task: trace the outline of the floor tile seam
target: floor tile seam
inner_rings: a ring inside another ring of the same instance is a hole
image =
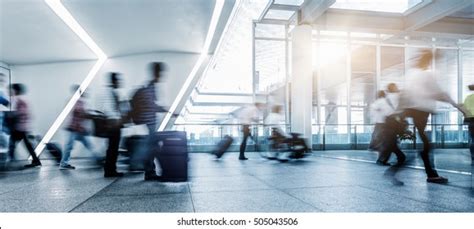
[[[190,185],[189,184],[188,182],[187,185],[187,189],[189,190],[187,190],[190,198],[194,214],[195,212],[196,214],[196,210],[193,197]]]
[[[93,194],[85,200],[80,203],[74,207],[70,210],[67,212],[72,212],[77,209],[84,204],[93,198],[97,195],[99,194],[107,188],[109,187],[118,181],[121,178],[115,178],[114,181],[113,181],[109,184],[105,186]]]

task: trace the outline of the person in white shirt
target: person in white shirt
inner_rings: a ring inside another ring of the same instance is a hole
[[[260,103],[255,103],[255,104],[248,106],[244,108],[239,112],[238,117],[240,121],[240,124],[242,124],[242,128],[243,136],[240,148],[239,160],[247,160],[249,159],[245,157],[245,151],[248,137],[251,137],[255,141],[252,136],[251,136],[250,127],[251,124],[258,121],[260,117],[260,114],[264,107],[264,104]]]
[[[119,89],[121,88],[121,81],[118,73],[113,72],[109,74],[110,85],[109,83],[106,93],[103,98],[102,109],[101,109],[105,114],[107,116],[109,128],[108,129],[108,147],[106,152],[106,156],[104,168],[104,177],[122,177],[123,173],[117,171],[116,162],[117,164],[119,146],[121,137],[121,131],[123,118],[124,114],[121,113],[120,105],[122,101],[121,96]]]
[[[411,117],[416,128],[423,142],[423,149],[421,153],[421,157],[425,167],[425,171],[427,175],[427,182],[438,183],[447,183],[448,179],[440,176],[431,164],[429,157],[430,147],[429,141],[425,133],[425,127],[426,127],[429,115],[436,111],[436,101],[449,103],[463,112],[461,108],[451,99],[449,95],[440,88],[436,81],[435,74],[430,68],[433,58],[433,54],[431,50],[423,50],[416,64],[415,69],[411,70],[407,76],[407,87],[401,96],[399,109],[403,110],[403,117]]]
[[[381,165],[390,165],[388,161],[392,152],[396,154],[398,160],[397,164],[400,165],[404,162],[406,158],[403,152],[399,149],[398,145],[398,141],[396,133],[385,125],[385,121],[390,115],[394,114],[398,105],[398,89],[395,83],[390,83],[387,88],[387,94],[383,91],[379,91],[378,98],[370,107],[371,116],[375,123],[374,134],[373,132],[371,143],[369,148],[375,150],[379,152],[379,156],[376,162]]]
[[[281,112],[282,107],[279,105],[275,105],[271,107],[271,111],[267,116],[265,119],[265,125],[269,127],[271,131],[271,135],[270,138],[272,145],[271,143],[271,148],[273,149],[277,149],[279,145],[285,141],[286,139],[285,133],[283,129],[284,129],[284,125],[281,124],[284,123],[284,118]]]

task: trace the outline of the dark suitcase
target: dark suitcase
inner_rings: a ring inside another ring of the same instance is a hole
[[[0,171],[4,171],[6,169],[7,153],[1,152],[0,153]]]
[[[187,181],[188,177],[188,152],[187,143],[186,132],[180,131],[164,131],[162,132],[158,132],[155,134],[155,138],[157,154],[157,158],[159,162],[162,172],[161,177],[163,181],[178,182]]]
[[[226,151],[228,150],[231,145],[233,141],[233,139],[231,136],[227,135],[225,135],[223,139],[218,143],[216,148],[213,153],[217,158],[221,158]]]

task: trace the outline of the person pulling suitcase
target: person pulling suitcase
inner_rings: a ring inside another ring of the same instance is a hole
[[[131,104],[131,109],[130,113],[131,119],[134,124],[141,125],[145,124],[149,132],[147,140],[147,152],[144,158],[144,167],[145,173],[143,178],[147,181],[158,181],[163,180],[156,173],[154,160],[157,152],[156,139],[157,122],[156,113],[161,112],[168,112],[167,110],[157,104],[156,89],[155,84],[159,83],[162,78],[162,74],[167,68],[166,64],[161,62],[154,62],[150,64],[150,69],[152,78],[146,86],[138,89],[132,97]]]

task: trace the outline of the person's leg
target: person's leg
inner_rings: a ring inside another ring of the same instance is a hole
[[[69,131],[69,137],[67,141],[65,149],[63,152],[61,159],[60,166],[67,166],[69,163],[70,158],[70,154],[73,148],[74,143],[76,138],[76,133],[71,131]]]
[[[388,163],[389,157],[390,159],[391,152],[390,150],[384,149],[380,151],[379,150],[379,155],[377,161],[376,159],[376,164],[386,166],[390,165],[390,163]]]
[[[147,124],[147,126],[149,133],[147,137],[146,143],[147,145],[145,151],[146,149],[146,155],[143,162],[144,164],[145,176],[145,180],[152,180],[157,178],[158,177],[156,173],[155,165],[154,161],[156,157],[155,153],[156,153],[154,145],[156,128],[156,124]]]
[[[17,143],[19,140],[18,133],[16,131],[12,131],[10,136],[9,145],[8,154],[10,158],[10,160],[14,160],[15,159],[15,155],[14,154]]]
[[[383,124],[380,123],[376,125],[378,126],[377,131],[375,143],[376,148],[379,153],[378,156],[376,163],[382,165],[390,165],[388,162],[390,158],[393,146],[394,135],[392,131]]]
[[[401,150],[398,146],[397,144],[396,144],[393,151],[397,157],[397,163],[395,164],[402,165],[403,165],[406,159],[406,155]]]
[[[370,150],[377,151],[378,149],[380,133],[381,132],[382,124],[380,123],[376,123],[374,127],[374,129],[371,136],[371,141],[370,141],[368,149]]]
[[[471,140],[470,145],[471,162],[473,165],[474,163],[474,123],[469,123],[469,124],[468,128]]]
[[[111,131],[110,135],[108,138],[108,148],[106,152],[106,159],[104,168],[105,176],[110,176],[123,175],[118,173],[117,174],[116,165],[118,157],[118,152],[120,140],[121,135],[120,128]]]
[[[20,137],[22,138],[25,145],[28,151],[32,158],[32,164],[41,164],[39,159],[36,154],[32,145],[27,136],[27,133],[25,132],[21,132],[21,136]]]
[[[250,135],[250,132],[249,125],[243,125],[242,129],[243,135],[242,141],[240,146],[240,150],[239,159],[245,159],[245,151],[247,143],[247,140]]]
[[[423,143],[423,149],[421,152],[421,157],[423,161],[425,169],[426,175],[427,173],[428,178],[433,177],[437,177],[439,176],[437,172],[433,167],[431,164],[430,157],[429,152],[430,154],[430,146],[428,137],[426,135],[425,130],[427,123],[429,115],[429,113],[427,112],[415,110],[410,110],[409,112],[409,116],[407,117],[412,117],[413,119],[414,124]]]
[[[93,148],[92,144],[85,133],[77,133],[75,139],[83,144],[86,149],[91,153],[95,160],[99,160],[101,159],[96,151],[94,151],[94,146]]]

